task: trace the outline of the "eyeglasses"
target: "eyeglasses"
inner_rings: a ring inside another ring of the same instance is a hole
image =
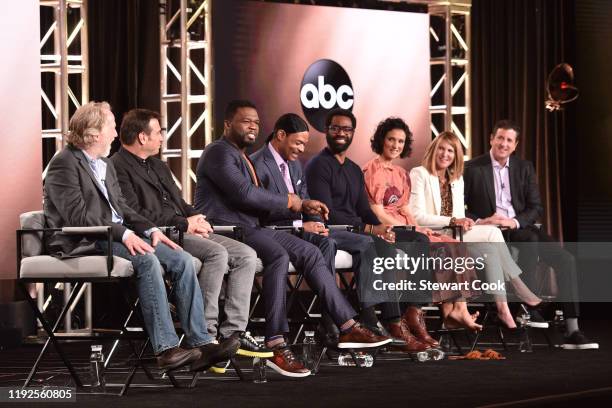
[[[332,133],[337,133],[335,134],[342,132],[349,134],[353,133],[355,129],[352,127],[348,126],[344,126],[330,125],[332,126],[328,126],[328,130]]]

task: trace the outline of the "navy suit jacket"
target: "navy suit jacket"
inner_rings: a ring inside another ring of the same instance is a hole
[[[491,216],[496,212],[496,205],[493,169],[490,154],[486,153],[467,162],[465,167],[464,176],[465,189],[464,194],[467,216],[473,219],[484,218]],[[531,162],[523,160],[513,155],[509,159],[509,174],[511,197],[511,203],[516,213],[515,217],[523,228],[534,224],[543,213],[543,208],[536,179],[535,171]]]
[[[195,206],[198,211],[203,214],[216,225],[227,225],[260,226],[260,219],[265,219],[270,211],[278,211],[288,207],[288,194],[281,194],[266,190],[259,181],[259,187],[254,184],[245,158],[237,147],[223,137],[207,146],[199,160],[196,171],[197,181],[195,196]]]
[[[266,143],[263,147],[251,155],[250,158],[254,165],[262,186],[271,191],[281,194],[288,194],[289,192],[275,159]],[[266,219],[266,224],[281,225],[292,225],[293,220],[315,221],[323,222],[321,218],[317,216],[312,216],[305,214],[294,212],[287,208],[270,211]],[[288,168],[294,191],[302,200],[306,200],[310,199],[307,188],[306,182],[300,162],[297,160],[288,162]]]

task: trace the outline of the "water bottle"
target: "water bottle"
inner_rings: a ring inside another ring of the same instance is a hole
[[[439,343],[439,349],[444,351],[449,352],[452,350],[452,340],[450,334],[443,334],[440,336]]]
[[[519,324],[520,331],[519,350],[521,352],[533,352],[532,343],[530,339],[528,328],[530,321],[530,315],[526,309],[524,309],[523,313],[517,317],[517,321]]]
[[[421,352],[416,352],[411,354],[411,358],[415,361],[420,363],[425,362],[431,359],[431,355],[430,355],[429,351],[419,351]]]
[[[90,366],[91,392],[102,393],[106,392],[105,391],[104,364],[104,356],[102,350],[102,345],[92,345],[91,348],[90,362]]]
[[[374,362],[373,356],[367,353],[360,352],[355,354],[355,356],[358,361],[360,366],[369,368],[373,366]],[[338,357],[338,366],[356,366],[356,364],[350,353],[340,353]]]
[[[258,357],[253,357],[253,382],[258,384],[267,382],[266,373],[266,360]]]
[[[428,350],[429,358],[430,360],[437,361],[443,360],[445,357],[445,353],[442,349],[438,348],[433,348]]]
[[[302,348],[302,361],[306,368],[313,372],[314,372],[315,361],[316,345],[315,336],[314,338],[315,331],[304,331],[304,338]]]
[[[556,329],[558,331],[562,333],[566,332],[565,331],[565,325],[564,314],[562,310],[557,310],[556,309],[555,314],[553,321],[553,325]]]

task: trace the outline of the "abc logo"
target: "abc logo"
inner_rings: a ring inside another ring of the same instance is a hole
[[[324,132],[325,118],[328,112],[335,108],[339,108],[352,110],[354,102],[354,95],[351,81],[345,70],[337,63],[328,59],[323,59],[315,62],[306,70],[302,82],[300,92],[300,100],[304,114],[311,125],[320,132]]]

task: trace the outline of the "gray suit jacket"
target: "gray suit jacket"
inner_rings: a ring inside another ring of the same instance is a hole
[[[263,147],[250,156],[263,187],[271,191],[282,194],[288,194],[289,192],[274,157],[270,151],[267,142]],[[295,194],[299,195],[302,200],[310,199],[307,188],[306,182],[300,162],[297,160],[288,162],[289,172]],[[293,220],[298,220],[302,218],[300,213],[294,212],[287,208],[270,211],[266,220],[266,224],[281,225],[292,225]],[[316,221],[323,222],[320,217],[303,214],[303,221]]]
[[[270,211],[280,210],[287,207],[288,201],[288,195],[265,190],[259,180],[259,187],[254,184],[249,172],[246,160],[242,155],[239,149],[223,137],[207,146],[199,160],[197,168],[197,183],[195,195],[195,206],[197,211],[205,215],[216,225],[235,225],[260,226],[260,218],[265,219]]]
[[[125,230],[129,228],[140,234],[155,226],[130,208],[123,197],[113,165],[108,159],[103,159],[107,164],[107,170],[105,182],[111,203],[115,209],[124,219],[124,224],[113,223],[110,207],[82,151],[72,146],[68,145],[50,161],[44,183],[44,210],[47,226],[51,228],[59,228],[67,226],[110,226],[114,240],[120,242]],[[96,237],[67,236],[55,233],[48,241],[48,252],[58,256],[74,256],[97,253],[95,246]]]

